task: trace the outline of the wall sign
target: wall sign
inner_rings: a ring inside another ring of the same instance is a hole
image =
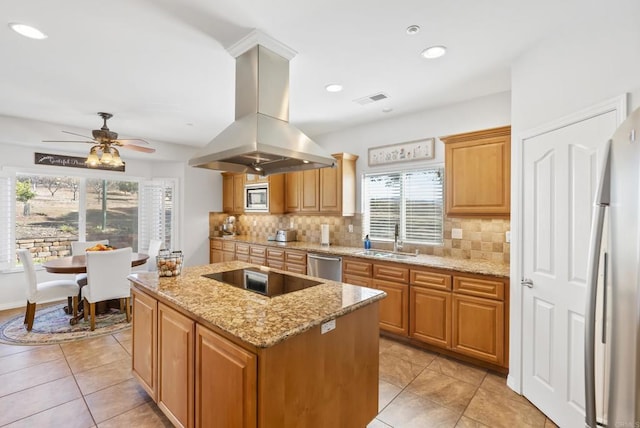
[[[369,166],[373,166],[393,163],[433,159],[434,157],[434,138],[419,140],[391,145],[372,148],[368,149],[368,162]]]
[[[35,152],[34,164],[38,165],[59,166],[77,168],[93,169],[125,172],[125,165],[117,167],[111,167],[100,165],[94,167],[90,167],[85,164],[86,158],[53,154],[39,153]]]

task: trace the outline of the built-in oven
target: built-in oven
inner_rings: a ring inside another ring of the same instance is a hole
[[[245,185],[245,190],[244,194],[245,202],[245,212],[269,212],[268,195],[269,189],[268,184],[264,183],[257,184]]]

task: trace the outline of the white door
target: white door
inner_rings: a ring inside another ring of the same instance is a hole
[[[618,112],[610,111],[576,121],[523,140],[523,169],[521,271],[523,278],[532,280],[533,287],[522,287],[522,390],[524,395],[550,418],[562,427],[584,427],[584,316],[587,260],[593,202],[604,142],[611,137],[618,124]]]

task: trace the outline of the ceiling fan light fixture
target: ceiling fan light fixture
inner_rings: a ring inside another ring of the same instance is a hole
[[[98,158],[96,146],[95,146],[91,148],[90,153],[87,158],[85,162],[86,165],[90,167],[95,167],[99,165],[100,163],[99,156]]]
[[[110,147],[106,147],[106,148],[103,152],[101,157],[100,158],[100,163],[102,164],[111,166],[113,163],[114,159],[110,151]]]
[[[119,152],[115,147],[113,148],[112,149],[112,155],[113,159],[111,165],[111,166],[115,167],[119,167],[124,165],[124,163],[120,157]]]

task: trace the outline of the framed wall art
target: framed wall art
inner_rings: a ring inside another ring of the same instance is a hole
[[[435,138],[424,139],[385,146],[376,147],[368,149],[368,165],[371,166],[385,165],[386,164],[404,162],[434,159],[434,148]]]

